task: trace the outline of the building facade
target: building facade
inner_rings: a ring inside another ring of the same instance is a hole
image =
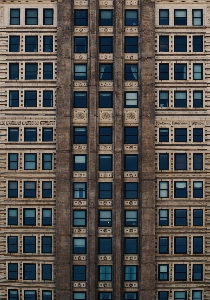
[[[61,300],[85,300],[90,299],[109,300],[135,299],[148,300],[209,300],[209,244],[208,235],[209,213],[208,205],[209,187],[209,86],[209,49],[210,7],[206,1],[98,0],[50,0],[12,1],[0,1],[0,60],[1,150],[0,199],[1,203],[0,214],[1,225],[0,238],[1,263],[0,268],[0,298],[4,300]]]

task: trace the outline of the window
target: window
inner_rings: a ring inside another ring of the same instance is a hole
[[[23,253],[36,253],[36,237],[32,236],[24,236],[23,239]]]
[[[192,291],[192,300],[202,300],[202,291],[198,291],[200,290],[196,291]]]
[[[73,155],[74,163],[74,165],[73,170],[76,171],[86,171],[87,169],[87,155]]]
[[[175,142],[187,142],[187,129],[185,128],[175,128],[174,131],[175,134],[174,139]]]
[[[167,63],[160,63],[159,66],[159,80],[169,80],[169,64]]]
[[[25,66],[25,79],[28,80],[35,80],[37,79],[37,75],[38,67],[37,63],[26,63]]]
[[[99,171],[112,171],[112,155],[99,155]]]
[[[38,36],[26,36],[25,39],[25,52],[37,52],[38,50]]]
[[[136,300],[137,300],[137,293],[135,292],[126,292],[124,295],[124,299],[127,300],[131,300],[129,299]]]
[[[99,238],[98,241],[99,248],[98,251],[99,254],[112,254],[112,238]]]
[[[186,181],[178,182],[176,181],[174,184],[174,189],[175,189],[174,193],[174,197],[177,198],[187,198],[187,183]]]
[[[185,226],[189,225],[187,223],[187,210],[185,209],[175,209],[174,212],[174,225],[177,226]]]
[[[186,80],[187,78],[187,64],[174,64],[174,80]]]
[[[99,292],[99,299],[102,300],[111,300],[112,298],[112,293],[110,292]]]
[[[187,36],[174,36],[174,52],[187,52]]]
[[[18,225],[18,209],[16,208],[9,208],[8,211],[8,225]]]
[[[37,298],[37,294],[36,290],[25,290],[24,293],[24,300],[36,300]]]
[[[9,36],[9,52],[19,52],[20,50],[20,36]]]
[[[42,236],[42,247],[41,249],[42,253],[52,253],[52,237],[50,236]]]
[[[124,130],[124,143],[127,144],[137,144],[138,142],[138,127],[125,127]]]
[[[193,198],[203,198],[203,182],[201,181],[194,181],[193,184]]]
[[[169,238],[167,237],[160,237],[159,240],[159,253],[162,254],[169,254]]]
[[[169,52],[169,36],[159,36],[159,51],[162,52]]]
[[[87,65],[85,64],[74,64],[74,80],[87,80]]]
[[[159,153],[159,170],[169,170],[169,154],[167,153]]]
[[[127,281],[137,281],[137,266],[132,266],[126,265],[124,268],[124,280]]]
[[[124,171],[138,171],[138,155],[124,155]]]
[[[10,9],[10,25],[20,25],[20,9]]]
[[[113,78],[113,64],[99,64],[99,80],[112,80]]]
[[[46,290],[42,290],[42,300],[52,300],[52,291]]]
[[[159,131],[159,142],[169,142],[169,129],[167,128],[160,128]]]
[[[37,129],[35,128],[24,128],[24,142],[33,142],[37,141]]]
[[[49,80],[53,79],[53,63],[43,63],[43,79]]]
[[[168,295],[169,295],[168,291],[159,291],[158,294],[158,300],[168,300]]]
[[[28,182],[24,182],[24,198],[35,198],[36,196],[36,182],[32,181],[26,181]]]
[[[45,142],[49,142],[53,141],[53,128],[42,128],[42,141]]]
[[[113,106],[113,93],[111,92],[99,92],[99,107],[102,108],[112,108]]]
[[[76,265],[74,266],[73,267],[73,280],[76,281],[86,281],[86,266]]]
[[[199,108],[203,107],[203,91],[194,91],[193,94],[193,107],[195,108]]]
[[[52,264],[42,264],[42,280],[52,280]]]
[[[124,253],[127,254],[138,254],[138,239],[136,238],[124,238]]]
[[[48,209],[44,208],[42,210],[42,226],[52,226],[52,209]]]
[[[86,227],[86,210],[74,210],[73,213],[73,226],[82,227]]]
[[[159,212],[159,226],[169,226],[169,210],[167,209],[160,209]]]
[[[19,91],[9,91],[9,107],[19,107]]]
[[[187,11],[186,9],[180,10],[182,9],[175,9],[174,12],[174,25],[187,25]]]
[[[43,181],[42,184],[42,198],[52,198],[52,182],[50,181]]]
[[[23,225],[28,226],[28,225],[31,226],[36,226],[36,209],[32,209],[26,208],[28,209],[23,209]]]
[[[19,63],[9,63],[9,80],[18,80],[19,78]]]
[[[113,37],[109,36],[110,37],[99,37],[99,53],[113,53]]]
[[[9,290],[8,291],[8,300],[18,300],[18,290],[11,289]]]
[[[73,295],[73,300],[86,300],[86,293],[84,292],[74,292]]]
[[[174,253],[177,254],[187,254],[187,237],[175,237],[174,240]]]
[[[24,94],[24,106],[27,107],[36,107],[37,105],[37,92],[35,91],[25,91]]]
[[[193,237],[193,254],[203,254],[203,237],[201,236],[195,236],[197,237]]]
[[[169,279],[169,266],[168,264],[164,264],[162,265],[158,265],[158,280],[161,281],[168,281]]]
[[[87,26],[88,24],[88,10],[74,10],[74,26]]]
[[[24,154],[24,170],[36,170],[37,168],[37,154],[32,154],[26,153],[28,154]]]
[[[23,266],[23,279],[26,280],[36,280],[36,264],[28,264],[24,263]],[[29,297],[28,299],[30,299]]]
[[[99,144],[111,144],[112,142],[112,127],[99,127]]]
[[[159,25],[169,25],[169,10],[167,9],[160,9],[159,12]]]
[[[86,183],[84,182],[76,182],[74,183],[73,184],[73,197],[76,199],[86,199],[87,195],[86,197]]]
[[[178,92],[174,92],[174,107],[180,108],[187,107],[187,92],[185,91],[176,91]]]
[[[193,142],[203,142],[203,128],[193,128]]]
[[[203,36],[193,36],[193,52],[203,52]]]
[[[87,142],[87,128],[85,127],[74,127],[74,143],[79,144],[86,144]]]
[[[159,183],[159,198],[168,198],[169,196],[169,182],[167,181],[162,181],[160,182]]]
[[[186,281],[187,279],[187,265],[185,264],[175,264],[174,267],[174,281]]]
[[[193,273],[192,280],[196,281],[200,281],[203,280],[203,265],[201,264],[193,264]]]
[[[73,103],[74,108],[86,108],[87,106],[87,92],[74,92],[74,105]]]
[[[159,107],[169,107],[169,92],[167,91],[160,91],[159,94]]]
[[[203,226],[203,210],[201,209],[194,209],[193,212],[193,226]]]
[[[138,107],[138,92],[125,92],[125,107],[128,108]]]
[[[112,182],[99,182],[99,199],[111,199],[112,197]]]
[[[50,153],[43,153],[42,156],[42,169],[45,170],[52,170],[52,154]]]
[[[176,153],[174,154],[175,158],[175,166],[174,166],[175,168],[173,169],[178,170],[187,170],[187,154],[185,153]]]
[[[125,76],[124,76],[125,78],[123,79],[128,80],[134,81],[132,80],[138,80],[138,65],[136,64],[125,64]]]
[[[138,10],[125,10],[125,26],[137,26],[138,24]]]
[[[112,266],[99,266],[99,281],[111,281],[112,279]]]
[[[86,238],[73,238],[73,253],[76,254],[86,254]]]
[[[8,244],[8,253],[17,253],[18,251],[18,237],[16,236],[8,236],[7,242]]]
[[[125,199],[134,199],[138,198],[138,182],[125,182],[125,187],[124,185],[125,190],[125,194],[124,195]]]
[[[202,80],[203,78],[203,64],[193,64],[193,80]]]
[[[113,10],[99,10],[99,26],[113,26]]]
[[[88,39],[89,38],[80,36],[78,37],[74,37],[74,53],[87,53],[88,45]]]
[[[174,292],[174,300],[187,300],[187,292],[183,291],[178,291],[180,292],[176,291],[178,292]]]
[[[18,280],[18,264],[16,263],[9,263],[8,266],[8,280]]]
[[[53,91],[43,91],[43,107],[52,107],[53,105]]]
[[[38,9],[25,9],[25,25],[38,25]]]
[[[138,211],[136,210],[125,210],[125,226],[128,227],[134,227],[138,226]]]
[[[138,37],[136,36],[132,36],[134,37],[125,37],[125,44],[124,48],[125,46],[124,51],[126,53],[138,53]]]
[[[192,11],[192,15],[193,25],[196,26],[202,26],[203,24],[203,10],[201,9],[193,9]]]
[[[17,198],[18,196],[18,182],[16,181],[9,181],[8,184],[8,197],[11,198]]]
[[[11,153],[9,154],[8,155],[8,169],[11,170],[18,170],[18,154],[16,153]]]
[[[53,52],[53,36],[43,36],[43,52]]]
[[[99,227],[111,227],[112,225],[112,211],[105,210],[101,210],[100,212],[99,210]]]
[[[53,25],[53,18],[54,10],[52,9],[43,9],[43,25]]]

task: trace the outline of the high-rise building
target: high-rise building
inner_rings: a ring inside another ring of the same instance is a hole
[[[210,184],[209,175],[210,162],[209,147],[210,131],[209,102],[210,8],[208,0],[199,1],[124,0],[0,0],[0,219],[0,300],[210,300],[210,284],[209,193]]]

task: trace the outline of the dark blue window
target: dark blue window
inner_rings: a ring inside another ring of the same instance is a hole
[[[99,144],[111,144],[112,142],[112,127],[99,127]]]
[[[174,25],[187,25],[187,11],[186,9],[180,10],[182,9],[175,9],[174,12]]]
[[[52,253],[52,237],[50,236],[42,236],[42,253]]]
[[[174,64],[174,80],[186,80],[187,78],[187,64]]]
[[[74,10],[74,25],[77,26],[87,26],[88,24],[88,10]]]
[[[37,105],[37,91],[25,91],[24,96],[24,106],[27,107],[36,107]]]
[[[113,37],[99,37],[99,52],[102,53],[112,53],[113,51]]]
[[[174,93],[174,107],[180,108],[187,107],[187,92],[185,91],[177,91],[175,92]]]
[[[201,236],[195,236],[197,237],[193,237],[193,254],[203,254],[203,237]]]
[[[17,198],[18,196],[18,182],[16,181],[9,181],[8,184],[8,197],[11,198]]]
[[[125,10],[125,26],[137,26],[138,24],[138,10]]]
[[[159,36],[159,51],[162,52],[169,52],[169,36]]]
[[[9,39],[9,52],[19,52],[20,50],[20,36],[10,36]]]
[[[124,132],[124,143],[127,144],[137,144],[138,142],[138,128],[136,127],[125,127]]]
[[[167,91],[160,91],[159,94],[159,107],[169,107],[169,92]]]
[[[42,280],[52,280],[52,264],[42,264]]]
[[[187,52],[187,36],[174,36],[174,52]]]
[[[138,183],[136,182],[125,182],[125,199],[134,199],[138,198]]]
[[[19,64],[17,63],[9,63],[9,80],[18,80],[19,78]]]
[[[112,182],[99,182],[99,199],[111,199],[112,197]]]
[[[175,162],[174,169],[177,170],[187,170],[187,154],[185,153],[176,153],[174,154],[175,158]]]
[[[125,71],[124,78],[125,80],[129,80],[133,81],[134,79],[134,81],[138,80],[138,65],[136,64],[125,64]]]
[[[24,198],[35,198],[36,196],[36,182],[30,181],[26,181],[28,182],[24,182]]]
[[[98,239],[99,251],[98,249],[99,254],[111,254],[112,252],[112,238],[100,238]]]
[[[203,36],[193,36],[193,52],[203,52]]]
[[[86,108],[87,106],[87,92],[74,92],[74,108]]]
[[[125,37],[125,47],[124,52],[127,53],[138,53],[138,37]]]
[[[175,134],[174,138],[175,142],[187,142],[187,129],[185,128],[175,128]]]
[[[112,171],[112,155],[99,155],[99,171]]]
[[[36,264],[23,264],[23,279],[26,280],[36,280]],[[29,297],[28,299],[30,299]]]
[[[194,209],[193,212],[193,226],[203,226],[203,210],[201,209]]]
[[[18,142],[19,138],[19,128],[8,128],[8,141],[13,142]]]
[[[138,239],[136,238],[124,238],[124,253],[127,254],[137,254],[138,252]]]
[[[20,25],[20,9],[10,9],[10,25]]]
[[[159,156],[159,170],[169,170],[169,154],[167,153],[160,153]]]
[[[7,240],[8,246],[8,253],[17,253],[18,251],[18,237],[16,236],[9,236]]]
[[[159,12],[159,25],[169,25],[169,10],[167,9],[160,9]]]
[[[194,91],[193,94],[193,107],[195,108],[199,108],[203,107],[203,91]]]
[[[174,240],[174,253],[177,254],[186,254],[187,252],[187,237],[175,237]]]
[[[99,13],[99,26],[113,26],[113,10],[100,10]]]
[[[9,107],[19,107],[19,91],[9,91]]]
[[[79,37],[74,37],[74,53],[87,53],[88,45],[88,38],[86,37],[82,37],[83,36]]]
[[[74,266],[73,267],[73,280],[76,281],[86,281],[86,266],[76,265]]]
[[[23,253],[36,253],[36,237],[32,236],[24,236],[23,239]]]
[[[52,107],[53,105],[53,91],[43,91],[43,107]]]
[[[185,181],[177,182],[177,180],[174,184],[174,197],[177,198],[187,198],[187,182]]]
[[[124,155],[124,170],[127,171],[138,171],[138,155]]]
[[[16,263],[9,263],[8,266],[8,280],[18,280],[18,264]]]
[[[112,92],[99,92],[99,107],[102,108],[112,108],[113,106],[113,96]]]
[[[28,80],[36,80],[37,78],[38,67],[37,63],[26,63],[25,66],[25,79]]]
[[[160,237],[159,240],[159,253],[162,254],[168,254],[169,252],[169,238],[167,237]]]
[[[8,225],[18,225],[18,209],[16,208],[9,208],[8,211]]]
[[[159,66],[159,80],[169,80],[169,64],[167,63],[160,63]]]
[[[185,264],[175,264],[174,267],[174,280],[177,281],[186,281],[187,279],[187,265]]]
[[[174,225],[177,226],[185,226],[189,225],[187,223],[187,210],[185,209],[175,209],[174,212]]]

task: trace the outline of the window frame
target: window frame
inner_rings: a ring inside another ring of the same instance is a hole
[[[88,10],[86,9],[74,9],[74,26],[88,26]],[[84,13],[84,16],[83,17],[79,17],[79,13],[82,12]]]
[[[174,9],[174,25],[177,26],[187,26],[187,9]],[[177,13],[180,12],[185,12],[185,16],[183,17],[184,16],[180,17],[176,16],[176,12]]]
[[[36,8],[25,8],[25,25],[30,25],[30,26],[34,25],[38,25],[38,9]],[[27,13],[30,13],[33,12],[36,14],[32,17],[27,15],[29,14]],[[34,19],[33,21],[31,20]]]
[[[159,25],[160,25],[164,26],[169,25],[169,9],[159,9]],[[162,12],[166,12],[167,14],[167,16],[166,17],[162,17],[161,14]]]
[[[37,268],[35,263],[23,263],[23,280],[36,280],[36,270]],[[32,278],[26,278],[26,273],[28,273],[29,271],[25,270],[27,269],[25,268],[30,266],[34,268],[32,269],[34,270],[30,271],[32,273],[32,272],[34,273],[29,276]]]
[[[18,35],[10,35],[9,38],[9,52],[20,52],[20,36]],[[14,50],[13,48],[14,46]]]
[[[203,9],[192,9],[192,25],[195,26],[203,26]],[[195,14],[195,12],[198,12],[199,11],[201,12],[201,16],[200,17],[196,17]],[[196,24],[196,22],[194,22],[198,19],[200,19],[200,24]]]
[[[188,241],[187,236],[175,236],[174,239],[174,254],[187,254],[188,252]]]
[[[54,9],[52,8],[44,8],[43,11],[43,25],[48,25],[46,26],[53,25],[54,25]],[[51,12],[51,16],[50,17],[45,15],[50,12]]]
[[[20,25],[20,9],[14,8],[10,8],[10,21],[9,25],[16,25],[14,26]],[[13,17],[12,14],[13,12],[17,12],[19,14],[17,14],[18,16]],[[17,19],[16,20],[16,21],[13,20]]]
[[[169,80],[169,63],[159,63],[159,80]]]
[[[158,264],[158,281],[168,281],[169,279],[169,265],[167,264]],[[162,269],[164,270],[161,270]]]
[[[8,170],[18,170],[19,154],[17,153],[8,153]]]
[[[138,10],[136,9],[125,9],[125,26],[129,26],[130,27],[134,26],[138,26],[139,22]],[[128,16],[126,16],[130,13],[128,12],[132,12],[134,13],[135,11],[136,15],[136,18],[128,18]],[[134,21],[131,21],[132,20]]]
[[[105,27],[109,26],[113,26],[113,9],[100,9],[99,12],[99,26],[105,26]],[[103,18],[102,15],[103,13],[107,12],[106,13],[108,12],[112,14],[109,14],[112,16],[109,18]],[[108,19],[110,21],[107,21]],[[105,19],[106,21],[104,21]]]
[[[19,63],[9,63],[9,80],[19,80]]]

